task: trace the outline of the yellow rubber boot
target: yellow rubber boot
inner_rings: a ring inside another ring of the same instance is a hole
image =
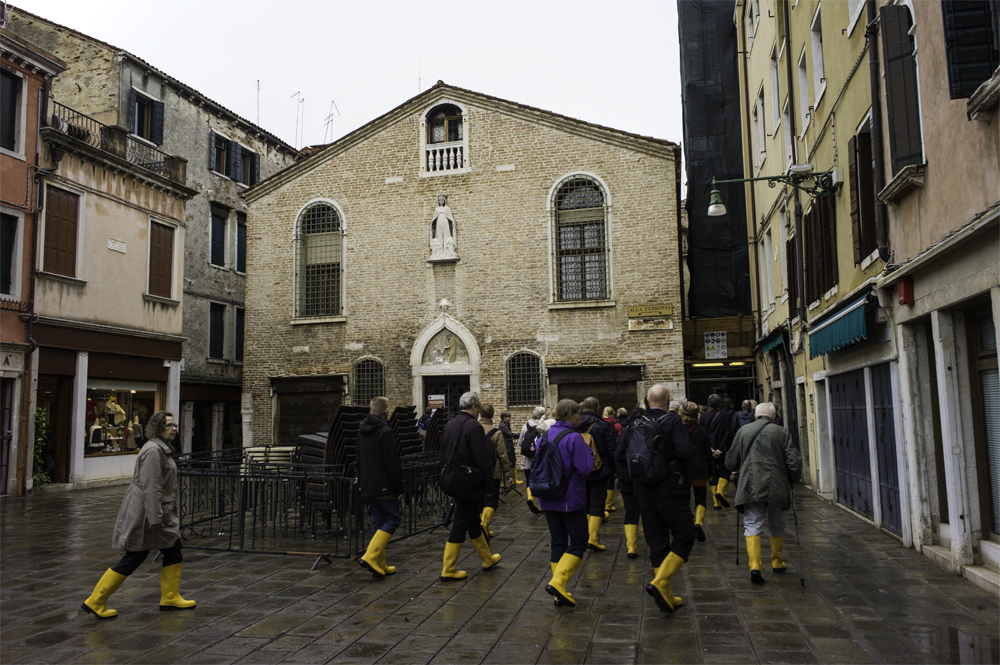
[[[728,508],[731,505],[725,493],[725,490],[729,483],[728,479],[720,478],[718,484],[715,496],[721,505]]]
[[[657,571],[656,576],[646,588],[646,592],[654,599],[661,612],[671,613],[684,603],[681,598],[673,595],[672,590],[672,578],[684,563],[684,559],[672,552],[663,560]]]
[[[777,574],[782,574],[786,572],[786,566],[782,558],[784,542],[784,537],[772,537],[770,538],[771,550],[771,559],[772,571]]]
[[[377,530],[370,540],[369,545],[365,553],[359,561],[360,566],[371,572],[373,578],[380,578],[384,577],[386,573],[384,568],[379,563],[380,557],[384,557],[384,553],[385,547],[393,535],[383,530]]]
[[[564,553],[554,568],[553,577],[545,588],[546,592],[555,597],[555,606],[575,606],[575,600],[566,588],[570,579],[580,566],[582,561],[580,557],[566,553]]]
[[[717,485],[712,485],[709,487],[711,496],[713,501],[713,505],[714,509],[718,510],[722,507],[717,496]]]
[[[525,483],[523,480],[518,479],[517,468],[518,467],[512,465],[512,467],[513,477],[516,485],[520,485]]]
[[[485,537],[482,533],[479,537],[471,540],[475,549],[480,556],[483,562],[483,570],[489,570],[496,566],[500,561],[502,557],[499,553],[493,554],[490,550],[489,545]]]
[[[390,575],[396,572],[397,568],[394,566],[387,565],[385,552],[384,548],[379,556],[378,563],[380,567],[384,570],[386,575]]]
[[[753,535],[745,537],[749,566],[751,573],[751,582],[756,583],[762,583],[765,581],[762,574],[761,544],[759,535]]]
[[[443,567],[441,575],[441,581],[450,581],[463,579],[467,577],[467,571],[457,570],[457,560],[462,547],[462,543],[456,543],[446,542],[443,558]]]
[[[494,537],[494,533],[489,528],[490,523],[495,512],[495,509],[491,507],[485,507],[481,514],[481,524],[483,531],[489,539],[490,538]]]
[[[109,619],[118,615],[117,610],[107,608],[108,598],[119,588],[127,577],[120,574],[109,568],[103,575],[95,587],[93,593],[82,603],[81,608],[101,619]]]
[[[627,553],[627,558],[632,559],[637,558],[637,538],[638,524],[625,524],[624,529],[626,537]]]
[[[695,523],[694,521],[696,535],[696,539],[700,542],[704,542],[706,538],[703,526],[703,523],[706,510],[706,506],[698,505],[695,512]]]
[[[179,563],[168,566],[161,567],[160,583],[161,587],[161,597],[159,607],[161,611],[184,609],[192,608],[196,606],[196,601],[185,600],[180,593],[180,583],[181,579],[182,563]]]
[[[606,547],[601,544],[598,540],[598,533],[603,520],[600,516],[588,516],[588,526],[589,534],[588,549],[599,552],[606,551]]]
[[[551,571],[554,577],[557,568],[558,562],[550,562],[550,565]]]
[[[527,504],[529,509],[533,514],[537,514],[541,512],[534,500],[531,493],[530,486],[526,490],[527,500]]]
[[[605,512],[615,512],[616,510],[615,506],[613,505],[614,489],[608,489],[607,494],[605,508]]]

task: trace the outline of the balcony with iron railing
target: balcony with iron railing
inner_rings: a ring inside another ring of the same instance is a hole
[[[121,128],[106,125],[69,107],[51,100],[51,111],[48,126],[73,138],[96,148],[113,154],[141,168],[184,185],[185,179],[184,159],[170,156],[138,138],[130,135]]]

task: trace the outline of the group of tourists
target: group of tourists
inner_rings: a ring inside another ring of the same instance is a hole
[[[674,402],[667,387],[659,383],[648,389],[643,406],[630,413],[608,407],[601,412],[597,398],[560,400],[551,414],[539,405],[517,435],[510,428],[511,413],[503,412],[499,423],[494,423],[495,408],[473,391],[461,395],[458,414],[445,425],[440,442],[440,487],[453,503],[450,529],[443,555],[441,582],[465,579],[468,572],[458,569],[459,552],[468,538],[481,559],[483,572],[493,570],[503,558],[490,550],[491,522],[499,504],[500,487],[527,482],[527,506],[534,513],[544,513],[550,535],[550,579],[545,588],[558,607],[576,605],[568,586],[586,554],[607,551],[599,538],[601,527],[614,511],[615,479],[622,499],[627,558],[637,558],[640,520],[655,575],[645,589],[662,612],[672,612],[684,604],[672,591],[672,579],[690,557],[695,541],[706,541],[704,518],[710,493],[716,511],[734,505],[742,512],[751,582],[764,583],[761,541],[765,518],[769,526],[772,573],[784,573],[784,513],[792,502],[792,485],[799,480],[803,460],[788,431],[778,423],[774,404],[745,401],[735,413],[718,395],[710,395],[705,410],[693,402]],[[197,605],[179,594],[182,560],[177,509],[177,469],[171,444],[177,431],[172,413],[158,412],[146,426],[147,443],[142,448],[116,523],[113,546],[126,554],[104,574],[82,609],[102,619],[118,614],[107,606],[108,599],[156,547],[163,553],[160,610],[186,609]],[[389,401],[380,395],[370,401],[370,412],[360,424],[357,442],[357,474],[360,496],[368,503],[372,536],[359,564],[377,579],[394,574],[397,568],[386,563],[386,547],[401,521],[404,487],[395,436],[388,423]],[[525,481],[516,479],[517,451]],[[727,493],[730,483],[737,485],[732,502]]]

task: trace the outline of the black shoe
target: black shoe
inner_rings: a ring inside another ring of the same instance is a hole
[[[721,510],[722,506],[721,506],[715,505],[717,506],[713,506],[714,510]]]
[[[786,573],[787,568],[785,567],[781,567],[783,568],[774,568],[773,567],[772,572],[776,574],[782,574]]]
[[[530,511],[535,514],[539,514],[541,512],[537,505],[535,504],[533,500],[530,499],[526,502]]]
[[[695,532],[696,538],[698,542],[706,542],[706,536],[704,531],[702,525],[698,524],[695,524]]]
[[[717,500],[721,503],[723,507],[729,508],[731,505],[726,497],[720,493],[716,493],[715,496]]]
[[[634,559],[638,557],[638,554],[629,552],[628,554],[627,552],[627,558],[630,559]]]
[[[761,584],[766,582],[761,572],[757,570],[751,570],[751,583]]]

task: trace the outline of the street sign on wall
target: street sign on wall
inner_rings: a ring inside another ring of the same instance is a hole
[[[728,357],[727,342],[727,333],[724,331],[704,332],[704,359],[725,359]]]

